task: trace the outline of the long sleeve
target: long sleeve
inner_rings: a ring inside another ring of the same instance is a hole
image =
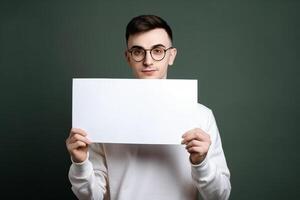
[[[218,129],[216,123],[215,119],[211,110],[209,110],[209,116],[207,124],[207,130],[205,130],[210,136],[212,142],[206,158],[203,162],[198,165],[192,165],[191,169],[192,177],[196,185],[201,196],[205,200],[224,200],[228,199],[231,191],[230,174],[226,161],[224,154]]]
[[[99,144],[91,144],[89,148],[88,159],[81,163],[74,163],[73,160],[69,172],[69,179],[72,186],[72,190],[79,200],[103,200],[107,198],[107,169],[104,154],[103,146]]]

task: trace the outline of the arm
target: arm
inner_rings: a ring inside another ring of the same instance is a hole
[[[100,200],[105,199],[107,193],[107,169],[106,165],[104,152],[102,144],[89,144],[91,145],[86,144],[86,147],[88,147],[88,150],[85,155],[80,158],[86,158],[81,163],[79,157],[80,153],[74,154],[74,149],[69,148],[74,140],[70,134],[69,138],[67,140],[67,146],[69,151],[71,155],[72,164],[69,171],[69,179],[72,186],[72,190],[78,199],[95,199]],[[83,148],[76,151],[81,151],[82,154]]]
[[[191,165],[191,169],[192,177],[203,199],[228,199],[230,194],[231,189],[230,178],[230,173],[227,166],[224,154],[222,147],[221,140],[217,126],[213,114],[209,109],[209,117],[207,127],[205,131],[201,129],[195,129],[184,134],[183,137],[184,138],[183,143],[187,144],[187,149],[190,154]]]

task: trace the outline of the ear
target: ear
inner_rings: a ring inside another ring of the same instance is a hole
[[[130,56],[128,51],[126,50],[125,49],[124,55],[127,62],[130,67]]]
[[[172,48],[171,50],[170,48],[170,55],[168,64],[171,65],[173,65],[174,62],[177,54],[177,49],[176,48]]]

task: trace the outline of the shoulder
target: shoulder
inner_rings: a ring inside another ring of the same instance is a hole
[[[199,111],[203,113],[208,115],[212,113],[212,110],[206,106],[202,104],[198,103],[198,105],[197,103]]]
[[[207,118],[211,118],[213,114],[212,110],[206,106],[202,104],[198,103],[197,105],[198,111],[201,115],[202,117]]]
[[[202,129],[207,130],[209,129],[210,124],[213,117],[213,113],[211,109],[206,106],[202,104],[198,103],[197,108],[197,117],[199,120],[199,125]]]

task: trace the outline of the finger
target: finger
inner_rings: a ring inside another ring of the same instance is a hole
[[[202,147],[191,147],[188,149],[186,150],[191,154],[198,154],[199,156],[203,156],[207,154],[207,152],[208,152],[206,148]]]
[[[202,153],[203,155],[204,149],[204,148],[200,146],[201,147],[197,146],[194,146],[189,148],[186,150],[190,153],[197,153],[201,155]]]
[[[206,142],[200,142],[200,145],[194,145],[186,146],[187,151],[191,153],[200,153],[202,156],[202,154],[206,154],[209,150],[210,146],[210,144]],[[195,143],[197,143],[196,141]]]
[[[183,138],[192,133],[197,132],[205,132],[200,128],[195,128],[193,129],[192,129],[188,131],[184,134],[182,135],[182,139]]]
[[[191,147],[195,147],[206,146],[206,143],[208,142],[205,142],[197,140],[193,140],[189,142],[188,142],[186,146],[186,150],[187,149]]]
[[[73,143],[77,141],[79,141],[83,142],[87,144],[89,144],[92,142],[87,138],[85,137],[87,136],[83,136],[79,134],[77,134],[73,135],[69,140],[69,143]]]
[[[189,132],[188,133],[184,135],[182,142],[182,144],[186,144],[191,141],[193,140],[206,141],[210,141],[210,136],[206,133],[204,131],[200,131],[199,129],[197,130],[196,130]]]
[[[68,147],[70,151],[72,151],[81,147],[85,147],[88,145],[86,143],[79,141],[75,141],[77,142],[71,143],[69,144]]]
[[[70,132],[69,138],[70,137],[71,137],[75,134],[80,134],[78,135],[86,136],[87,134],[84,130],[77,128],[72,128]]]

